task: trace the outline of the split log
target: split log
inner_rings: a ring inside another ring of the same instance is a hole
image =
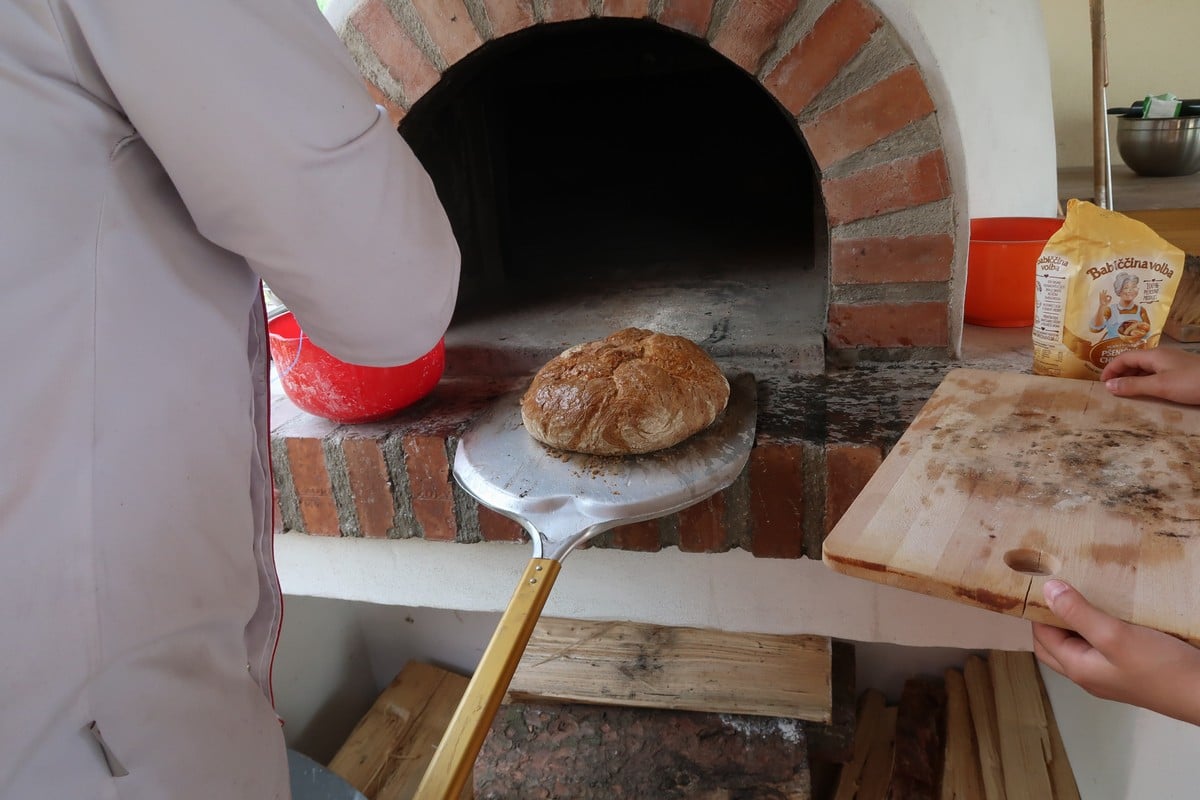
[[[949,669],[944,673],[947,698],[945,767],[943,772],[941,800],[982,800],[985,796],[978,752],[977,740],[972,723],[966,684],[963,674],[958,669]]]
[[[883,694],[877,690],[871,689],[864,692],[860,701],[852,757],[843,765],[835,795],[833,800],[865,800],[866,795],[860,793],[868,760],[872,754],[872,750],[888,739],[888,733],[879,734],[885,725],[886,700]],[[888,776],[881,786],[886,787],[890,774],[890,762],[888,768]],[[882,798],[882,790],[878,796]]]
[[[905,682],[897,709],[894,757],[891,782],[888,793],[889,800],[940,800],[944,753],[946,694],[942,679],[915,677]]]
[[[887,797],[888,789],[893,773],[898,708],[893,706],[885,709],[881,716],[880,723],[876,726],[873,739],[855,800],[883,800]]]
[[[996,714],[995,699],[990,670],[986,661],[974,654],[967,658],[964,671],[972,722],[976,736],[985,800],[1006,800],[1005,786],[999,751],[999,734]]]
[[[989,655],[999,734],[999,747],[1006,792],[1010,798],[1054,798],[1048,765],[1053,756],[1045,710],[1041,700],[1040,680],[1032,654],[992,651]]]
[[[409,662],[376,701],[368,712],[359,722],[328,765],[330,770],[339,775],[370,800],[409,800],[415,792],[436,747],[467,686],[468,679],[425,663]],[[467,798],[472,796],[468,787],[460,797]]]

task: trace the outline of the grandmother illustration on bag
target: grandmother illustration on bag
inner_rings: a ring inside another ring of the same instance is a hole
[[[1117,297],[1115,301],[1110,293],[1102,289],[1099,294],[1098,306],[1090,328],[1093,333],[1101,333],[1101,341],[1118,338],[1132,345],[1143,342],[1150,333],[1151,327],[1149,315],[1144,306],[1137,302],[1139,291],[1139,279],[1137,275],[1127,272],[1120,272],[1113,278],[1113,289]]]

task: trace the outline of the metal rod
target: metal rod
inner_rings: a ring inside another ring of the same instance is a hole
[[[1106,88],[1108,84],[1108,72],[1106,38],[1103,0],[1090,0],[1091,38],[1092,48],[1093,118],[1093,202],[1103,208],[1113,210],[1110,142],[1106,105]]]

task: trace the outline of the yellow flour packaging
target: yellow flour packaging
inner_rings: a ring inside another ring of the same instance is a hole
[[[1069,200],[1064,226],[1050,238],[1036,264],[1035,322],[1033,328],[1034,374],[1097,380],[1105,365],[1120,353],[1132,349],[1148,349],[1157,346],[1183,271],[1185,252],[1166,241],[1141,222],[1085,201]]]

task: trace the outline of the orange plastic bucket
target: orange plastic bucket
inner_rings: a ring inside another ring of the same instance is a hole
[[[1056,218],[1026,217],[973,218],[970,222],[970,237],[964,313],[964,321],[971,324],[995,327],[1029,327],[1034,323],[1035,271],[1036,263],[1048,239],[1061,228],[1064,220]]]
[[[268,322],[269,349],[285,394],[303,411],[341,423],[360,423],[385,419],[423,398],[435,387],[443,374],[445,362],[444,340],[440,340],[433,350],[410,364],[392,367],[373,367],[350,364],[334,357],[304,335],[291,312],[286,312]]]

